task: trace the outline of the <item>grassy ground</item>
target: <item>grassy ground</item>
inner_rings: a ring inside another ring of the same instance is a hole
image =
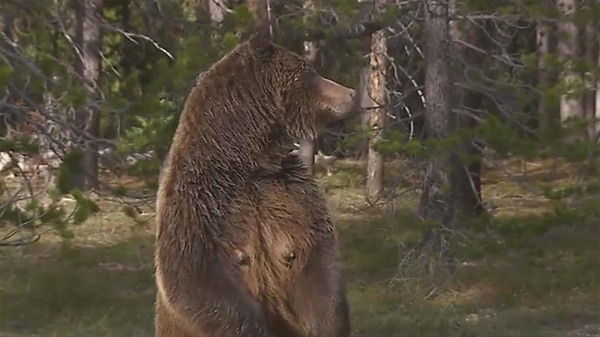
[[[587,180],[588,192],[576,187],[572,167],[536,163],[527,167],[527,176],[523,176],[523,167],[517,163],[505,163],[516,180],[527,180],[529,189],[509,180],[505,171],[487,170],[484,182],[484,197],[494,216],[492,220],[466,223],[450,239],[457,264],[453,273],[428,272],[426,267],[436,266],[436,257],[422,254],[417,245],[421,224],[414,215],[415,195],[407,194],[391,206],[367,208],[360,196],[362,189],[359,169],[345,167],[334,175],[320,180],[327,194],[340,231],[349,280],[348,294],[351,305],[354,336],[492,336],[496,337],[573,336],[600,336],[600,199],[592,182]],[[0,336],[151,336],[153,332],[153,304],[155,293],[152,264],[153,252],[153,226],[136,224],[119,212],[117,205],[111,210],[103,205],[105,211],[75,228],[75,239],[65,242],[50,234],[32,246],[0,249]],[[532,186],[546,190],[546,198],[530,190]]]

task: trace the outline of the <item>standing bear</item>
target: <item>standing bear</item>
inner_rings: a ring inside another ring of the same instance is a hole
[[[161,177],[157,200],[157,236],[155,262],[157,291],[156,308],[156,337],[349,337],[350,327],[345,280],[336,234],[320,191],[297,156],[290,153],[294,140],[315,135],[326,123],[343,118],[356,110],[353,90],[322,77],[301,57],[271,42],[267,27],[261,27],[248,41],[239,45],[205,72],[187,98]]]

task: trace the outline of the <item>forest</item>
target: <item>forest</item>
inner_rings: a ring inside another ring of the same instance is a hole
[[[0,336],[153,336],[155,289],[153,260],[155,233],[154,215],[159,174],[187,96],[203,72],[250,35],[259,24],[268,23],[277,43],[305,57],[321,75],[358,90],[361,114],[331,124],[316,139],[298,139],[295,150],[323,190],[339,236],[347,277],[353,336],[560,337],[600,337],[600,0],[0,0]]]

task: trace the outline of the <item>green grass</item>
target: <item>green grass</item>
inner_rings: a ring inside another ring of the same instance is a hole
[[[343,252],[348,272],[353,335],[360,336],[552,337],[600,336],[600,195],[572,188],[575,179],[562,168],[559,175],[531,170],[529,182],[538,186],[551,186],[555,193],[546,198],[525,189],[507,179],[506,174],[488,170],[485,177],[484,198],[494,207],[492,220],[465,223],[450,239],[457,266],[453,273],[430,273],[425,268],[440,263],[433,257],[422,253],[416,244],[420,235],[420,220],[414,215],[415,195],[407,195],[393,206],[367,207],[360,195],[363,181],[358,170],[340,170],[334,176],[320,178],[340,231]],[[49,234],[33,246],[0,249],[0,336],[151,336],[153,332],[153,306],[155,294],[153,275],[153,226],[141,226],[115,210],[97,215],[82,225],[74,226],[75,238],[66,243]]]

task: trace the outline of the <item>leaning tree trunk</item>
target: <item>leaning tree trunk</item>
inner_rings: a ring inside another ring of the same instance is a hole
[[[101,62],[100,51],[102,40],[100,25],[100,18],[102,11],[103,0],[80,0],[78,6],[76,36],[78,44],[77,67],[78,74],[88,95],[88,101],[85,107],[77,113],[75,120],[77,130],[83,131],[84,137],[76,136],[75,148],[83,149],[83,163],[82,172],[76,172],[75,179],[75,187],[86,190],[96,187],[98,180],[98,170],[97,143],[93,140],[99,136],[100,120],[100,115],[98,107],[99,90],[98,86],[101,72]]]
[[[560,101],[560,113],[561,121],[565,122],[572,118],[584,118],[584,108],[583,99],[580,94],[576,89],[576,86],[580,85],[582,81],[581,77],[574,66],[574,62],[580,55],[580,30],[575,20],[575,14],[577,11],[578,1],[574,0],[558,0],[557,4],[562,15],[561,20],[558,25],[558,50],[560,59],[563,63],[563,70],[562,77],[567,87],[566,91],[561,94]],[[567,140],[570,141],[577,139],[581,139],[583,135],[580,131],[574,132],[568,132]]]
[[[370,99],[374,102],[374,107],[370,113],[369,126],[370,130],[367,169],[366,191],[368,200],[375,201],[381,196],[383,189],[383,176],[384,166],[382,154],[376,150],[376,143],[382,139],[382,132],[386,125],[387,109],[387,100],[386,83],[388,63],[387,46],[387,29],[381,29],[373,34],[371,38],[371,51],[370,56],[369,79],[367,88]],[[380,11],[386,3],[386,0],[376,0],[376,9]]]
[[[444,0],[426,0],[424,33],[425,49],[425,93],[427,104],[425,115],[426,133],[428,139],[443,141],[453,132],[454,127],[451,114],[451,88],[449,63],[449,33],[448,2]],[[426,165],[426,175],[419,207],[419,212],[422,217],[440,222],[443,227],[448,228],[453,227],[454,217],[454,202],[446,186],[450,186],[450,180],[447,153],[433,153]],[[440,231],[436,230],[428,232],[425,239],[435,250],[446,253],[442,235]]]

